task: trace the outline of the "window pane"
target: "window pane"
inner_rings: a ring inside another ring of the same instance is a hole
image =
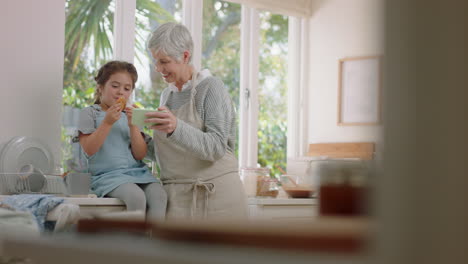
[[[164,82],[161,75],[155,71],[151,58],[151,54],[146,50],[146,42],[151,32],[161,24],[171,21],[181,23],[182,7],[182,0],[138,0],[136,7],[136,24],[135,55],[134,62],[138,72],[139,77],[134,95],[135,101],[140,103],[146,108],[157,108],[159,105],[160,94],[167,85]]]
[[[181,23],[182,7],[182,0],[137,0],[136,9],[135,30],[136,34],[135,39],[135,54],[134,63],[139,76],[133,96],[134,100],[139,103],[145,108],[150,109],[155,109],[159,106],[160,96],[162,92],[167,86],[160,73],[156,72],[152,60],[151,53],[147,50],[146,45],[150,33],[160,25],[164,23],[172,21]],[[145,160],[149,167],[153,168],[155,173],[158,169],[153,162],[149,160]],[[151,136],[153,132],[146,126],[142,128],[144,132]]]
[[[260,12],[260,56],[259,63],[260,67],[259,78],[259,112],[258,135],[258,163],[263,167],[270,167],[272,175],[279,176],[281,173],[277,166],[285,169],[286,165],[287,127],[287,73],[288,41],[288,17],[267,12]]]
[[[79,110],[93,103],[95,86],[94,77],[98,68],[107,60],[112,59],[113,53],[113,26],[115,5],[114,1],[109,0],[105,1],[84,0],[66,0],[66,14],[65,37],[64,71],[63,92],[63,103],[64,107],[62,123],[62,166],[64,170],[76,169],[81,164],[73,158],[80,156],[75,152],[79,151],[77,144],[70,144],[72,134],[75,130],[77,125]]]
[[[202,67],[210,70],[213,75],[221,79],[228,90],[234,102],[236,109],[239,109],[240,64],[240,37],[241,5],[224,1],[212,0],[204,0],[203,7],[203,33],[202,54]],[[238,146],[236,143],[236,155],[238,155]],[[239,118],[236,119],[239,123]]]

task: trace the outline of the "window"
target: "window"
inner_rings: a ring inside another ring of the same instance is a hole
[[[208,68],[216,76],[222,79],[233,99],[239,112],[238,120],[243,128],[240,132],[241,137],[236,151],[241,157],[240,166],[255,166],[270,167],[275,175],[281,174],[277,166],[285,168],[286,157],[287,95],[286,83],[287,79],[288,18],[289,17],[249,9],[250,12],[242,12],[241,4],[235,4],[227,1],[203,0],[202,68]],[[241,85],[241,65],[243,69],[243,77],[245,81]],[[257,41],[253,40],[255,32],[259,32]],[[249,119],[259,123],[249,126]],[[255,19],[250,20],[252,16],[257,17],[259,23],[255,23]],[[241,63],[241,54],[246,55]],[[245,24],[241,27],[241,16]],[[253,69],[255,64],[259,65],[258,69]],[[249,50],[257,50],[252,55]],[[248,37],[241,37],[241,30],[243,35]],[[240,48],[243,40],[244,46]],[[243,102],[241,107],[241,96]],[[241,149],[239,154],[239,144]],[[255,149],[254,145],[258,145]]]
[[[228,90],[235,105],[235,109],[239,109],[240,65],[240,35],[241,7],[239,4],[235,4],[224,1],[210,0],[204,0],[203,5],[202,53],[202,68],[206,68],[210,70],[213,75],[221,79]],[[238,143],[236,146],[236,154],[238,154]]]
[[[101,1],[86,0],[88,1],[66,0],[66,20],[63,103],[64,107],[62,125],[62,158],[61,165],[64,170],[82,169],[83,164],[79,161],[80,151],[78,144],[70,144],[72,136],[76,128],[80,109],[90,105],[94,102],[95,83],[94,78],[98,69],[106,62],[115,58],[122,59],[117,54],[125,48],[119,42],[114,46],[116,37],[114,33],[123,31],[119,27],[126,18],[130,1],[115,0]],[[157,106],[159,101],[157,93],[162,91],[161,87],[162,83],[151,70],[149,57],[146,51],[146,40],[149,34],[156,24],[174,20],[180,21],[181,0],[164,1],[138,0],[134,12],[130,14],[135,17],[135,64],[139,73],[139,80],[136,86],[136,99],[147,107]],[[118,4],[125,11],[123,15],[116,15]],[[152,87],[158,88],[153,92]]]
[[[258,122],[258,163],[263,167],[270,167],[272,175],[281,176],[281,171],[278,167],[286,170],[287,125],[287,115],[288,111],[287,98],[288,41],[288,17],[263,11],[259,12],[260,25],[259,54],[259,75],[258,98],[259,107]]]
[[[65,72],[64,85],[64,107],[84,107],[92,102],[95,84],[92,78],[98,66],[112,57],[119,59],[129,58],[135,62],[139,75],[134,99],[146,107],[158,107],[160,94],[165,86],[159,75],[155,73],[145,46],[149,33],[159,24],[168,21],[174,21],[186,24],[191,31],[194,38],[194,66],[207,68],[216,76],[222,79],[233,99],[239,114],[238,145],[237,152],[241,166],[269,166],[275,174],[280,174],[278,166],[285,168],[287,153],[302,154],[297,150],[305,136],[304,129],[304,115],[297,114],[301,119],[292,118],[291,112],[304,111],[301,106],[292,104],[291,97],[296,99],[304,95],[301,88],[287,89],[288,80],[304,78],[293,72],[288,73],[287,69],[301,61],[296,51],[292,49],[292,55],[287,54],[291,38],[295,40],[293,44],[305,38],[298,29],[291,31],[291,17],[270,13],[228,1],[214,0],[137,0],[85,1],[67,0],[67,30],[74,25],[81,25],[79,32],[93,35],[83,43],[75,46],[68,44],[70,40],[67,34],[66,54],[80,47],[81,53],[72,60],[66,59],[66,70],[79,66],[81,71],[74,71],[73,78]],[[294,136],[287,141],[288,127],[292,130],[302,129],[298,139]],[[74,10],[81,15],[70,16],[70,10]],[[73,122],[68,118],[64,123],[64,128]],[[112,32],[124,39],[124,45]],[[117,40],[115,48],[112,45],[114,36]],[[114,12],[118,13],[113,24]],[[135,21],[134,25],[127,21]],[[293,57],[293,65],[289,60]],[[302,81],[300,87],[305,86]]]
[[[151,55],[146,48],[146,42],[151,32],[160,24],[171,21],[181,22],[182,0],[146,0],[136,2],[135,25],[135,36],[134,63],[139,75],[139,77],[134,94],[134,100],[140,103],[146,108],[153,109],[159,107],[160,94],[166,86],[160,74],[156,72],[151,59]],[[156,2],[156,5],[151,2]]]
[[[66,0],[66,7],[65,47],[64,64],[64,85],[63,102],[65,106],[80,107],[86,105],[92,98],[95,84],[92,77],[101,63],[112,58],[113,42],[113,16],[115,9],[115,5],[114,1],[86,1]]]
[[[72,136],[76,128],[80,109],[93,103],[95,86],[94,77],[95,73],[102,63],[112,58],[113,44],[113,17],[115,10],[115,1],[89,1],[67,0],[65,9],[66,13],[65,40],[64,69],[63,92],[63,103],[64,107],[62,125],[62,160],[61,165],[64,170],[79,169],[82,165],[77,160],[79,147],[70,144]]]

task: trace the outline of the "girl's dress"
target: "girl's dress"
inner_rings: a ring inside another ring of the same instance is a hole
[[[130,133],[126,114],[122,111],[120,119],[114,123],[105,141],[97,153],[91,156],[85,155],[88,162],[88,170],[91,174],[91,189],[97,196],[102,197],[104,196],[122,184],[127,183],[146,184],[144,183],[160,182],[152,174],[148,167],[141,161],[136,161],[132,154],[130,143]],[[82,110],[88,113],[80,116],[80,124],[87,123],[82,121],[83,118],[94,118],[94,130],[101,124],[105,117],[106,112],[102,110],[100,106],[96,104]],[[78,128],[82,133],[86,134],[93,133],[86,129]]]

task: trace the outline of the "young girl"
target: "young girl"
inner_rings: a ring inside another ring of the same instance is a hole
[[[165,218],[167,196],[159,181],[151,173],[149,169],[142,161],[147,151],[147,143],[144,135],[137,126],[131,124],[132,108],[127,106],[122,112],[122,107],[118,100],[123,97],[128,100],[133,90],[138,77],[136,69],[132,64],[121,61],[110,61],[101,67],[95,79],[97,83],[95,104],[81,110],[78,127],[80,144],[88,161],[89,171],[92,175],[91,189],[100,197],[104,196],[118,198],[125,202],[128,211],[138,210],[147,211],[148,218],[161,220]]]

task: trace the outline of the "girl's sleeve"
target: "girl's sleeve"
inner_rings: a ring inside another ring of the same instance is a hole
[[[77,131],[76,129],[74,136],[73,134],[72,142],[75,143],[79,142],[79,135],[80,133],[85,134],[89,134],[93,133],[96,129],[96,121],[95,123],[96,115],[96,110],[91,107],[87,107],[82,109],[81,109],[79,113],[79,117],[77,127]],[[87,155],[85,151],[82,151],[83,154],[86,159],[90,159],[90,158],[95,155],[89,156]],[[80,148],[82,148],[81,145],[80,143]]]
[[[72,139],[73,142],[78,142],[80,138],[78,138],[80,133],[85,134],[89,134],[93,133],[96,129],[95,122],[95,117],[96,115],[95,110],[90,107],[86,107],[86,108],[81,109],[79,113],[79,117],[76,131],[75,132]]]
[[[228,141],[231,130],[231,123],[233,114],[232,102],[228,93],[221,80],[213,78],[207,81],[208,86],[205,97],[203,99],[205,131],[200,130],[179,119],[175,131],[167,138],[171,141],[203,160],[216,161],[224,156],[228,147]]]
[[[93,133],[96,129],[95,122],[95,115],[94,110],[90,107],[86,107],[80,111],[79,116],[78,126],[77,130],[83,134],[89,134]]]

